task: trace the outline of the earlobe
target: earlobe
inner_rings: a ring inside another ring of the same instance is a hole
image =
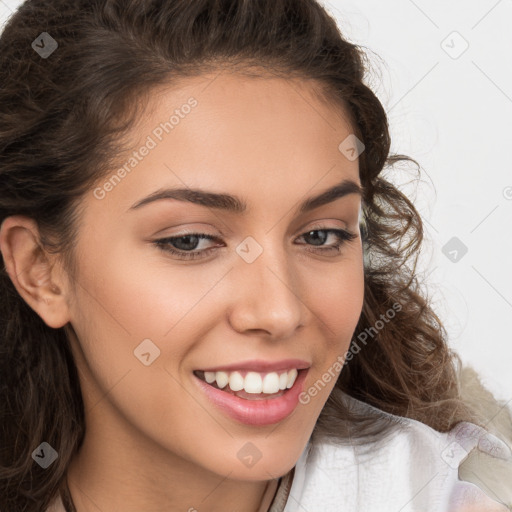
[[[59,328],[69,322],[67,304],[61,289],[54,281],[53,264],[39,242],[39,233],[35,220],[22,216],[11,216],[4,220],[0,228],[0,251],[4,259],[5,269],[19,294],[25,301],[42,319],[49,326],[53,328]]]

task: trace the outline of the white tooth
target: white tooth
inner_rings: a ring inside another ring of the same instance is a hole
[[[282,390],[286,389],[287,388],[288,376],[287,372],[283,372],[285,373],[281,373],[279,377],[279,389]]]
[[[232,372],[229,376],[229,385],[231,389],[231,390],[236,391],[242,390],[244,387],[244,379],[240,373],[236,371]]]
[[[215,373],[216,372],[210,372],[206,371],[205,373],[204,371],[204,375],[206,382],[211,384],[212,383],[216,380]]]
[[[262,379],[260,374],[256,372],[248,372],[244,380],[244,390],[248,393],[262,393]]]
[[[219,371],[215,373],[217,384],[217,386],[221,389],[223,389],[228,383],[229,378],[228,377],[228,373],[221,371]]]
[[[279,377],[276,372],[272,372],[265,375],[263,379],[262,386],[262,393],[277,393],[279,390]]]
[[[298,373],[297,369],[293,369],[288,372],[287,387],[288,389],[292,387],[295,381],[298,374]]]

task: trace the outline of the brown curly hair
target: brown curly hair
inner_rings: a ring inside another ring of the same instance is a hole
[[[416,263],[423,236],[422,220],[410,200],[381,174],[400,161],[419,164],[405,155],[390,155],[390,137],[385,109],[364,80],[370,64],[363,48],[345,40],[332,17],[314,0],[27,0],[8,21],[0,39],[0,220],[12,215],[24,215],[34,219],[41,233],[41,246],[48,252],[60,253],[71,277],[75,272],[74,246],[80,221],[79,200],[115,166],[124,149],[123,137],[141,114],[153,87],[222,68],[244,72],[254,68],[283,78],[296,77],[314,81],[319,96],[349,113],[355,135],[366,145],[359,159],[360,179],[364,189],[362,230],[365,256],[365,286],[363,307],[352,344],[360,333],[372,332],[371,338],[345,366],[317,422],[313,435],[360,442],[383,435],[390,423],[385,417],[376,420],[345,407],[343,392],[391,414],[416,419],[441,432],[451,429],[457,422],[476,418],[461,399],[457,379],[458,356],[447,347],[445,331],[417,280]],[[17,292],[3,265],[0,277],[0,509],[4,511],[42,511],[51,503],[62,483],[70,460],[80,447],[84,434],[84,409],[78,377],[65,328],[53,329],[46,325]],[[47,471],[34,464],[30,454],[43,440],[58,448],[59,457]],[[43,30],[58,42],[58,48],[49,58],[41,58],[30,45]],[[394,304],[399,304],[392,319],[374,334],[371,330]]]

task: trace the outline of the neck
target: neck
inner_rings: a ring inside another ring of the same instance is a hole
[[[234,480],[206,471],[191,467],[186,471],[186,464],[176,465],[177,471],[159,469],[154,465],[145,471],[140,460],[127,461],[125,457],[113,457],[114,453],[129,453],[134,454],[140,450],[122,450],[120,446],[112,445],[112,457],[106,453],[98,454],[88,450],[88,445],[85,439],[80,451],[69,466],[67,478],[71,502],[70,512],[97,512],[97,510],[116,510],[122,503],[124,512],[134,512],[142,510],[171,510],[221,512],[228,510],[241,510],[255,512],[268,512],[278,487],[279,479],[255,482]]]

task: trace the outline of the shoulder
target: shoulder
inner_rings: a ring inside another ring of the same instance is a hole
[[[349,511],[368,510],[403,512],[422,510],[433,512],[507,511],[512,503],[512,452],[504,442],[477,425],[466,422],[459,423],[450,432],[441,433],[418,421],[391,415],[345,395],[346,399],[374,414],[387,416],[394,424],[391,430],[383,439],[359,445],[348,440],[337,441],[324,439],[309,442],[296,465],[294,479],[285,512],[296,512],[298,503],[306,510],[321,509],[325,512],[337,510]],[[479,454],[485,454],[485,460]]]

